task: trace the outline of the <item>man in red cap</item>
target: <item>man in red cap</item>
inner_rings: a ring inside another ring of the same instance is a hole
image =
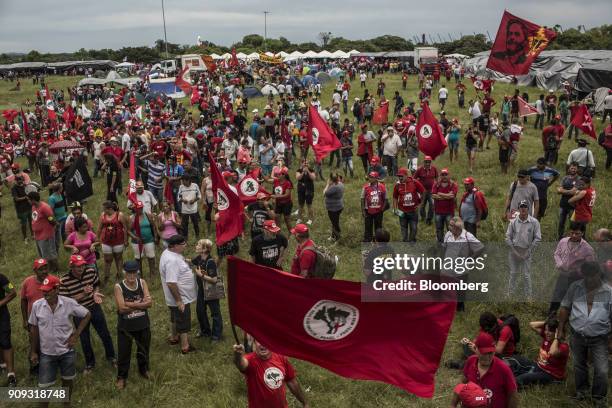
[[[463,221],[465,230],[471,233],[475,236],[477,236],[477,230],[480,225],[481,218],[487,209],[486,201],[482,192],[474,186],[474,181],[472,177],[468,177],[463,180],[465,191],[461,199],[460,210],[459,215]]]
[[[434,207],[436,234],[438,242],[443,242],[445,233],[449,228],[449,223],[455,212],[456,198],[458,191],[458,187],[457,183],[451,180],[448,168],[443,168],[440,172],[439,180],[433,185],[431,191],[434,202]]]
[[[432,193],[432,189],[433,185],[438,178],[438,171],[436,167],[432,165],[432,156],[425,156],[423,165],[417,168],[416,172],[414,174],[414,178],[422,184],[425,189],[425,191],[422,197],[422,203],[420,211],[421,220],[425,220],[427,225],[431,225],[434,213]],[[426,214],[426,206],[428,208]]]
[[[311,274],[316,262],[316,254],[314,251],[306,249],[308,247],[314,247],[314,242],[309,236],[309,227],[305,224],[298,224],[290,231],[292,235],[294,235],[298,244],[296,247],[295,255],[292,261],[291,270],[292,274],[301,276],[305,278]]]
[[[377,172],[378,174],[378,179],[381,180],[385,179],[387,176],[387,170],[382,164],[379,156],[373,156],[370,161],[370,164],[368,169],[368,173],[373,172]]]
[[[476,350],[476,354],[471,356],[466,360],[463,371],[465,384],[470,381],[480,386],[489,397],[489,408],[514,408],[518,407],[517,385],[511,369],[504,361],[495,356],[495,340],[489,333],[481,332],[476,339],[475,344]]]
[[[251,242],[251,246],[249,252],[252,262],[262,265],[282,270],[282,266],[285,258],[286,251],[288,247],[288,241],[286,237],[280,233],[281,229],[277,225],[275,221],[271,219],[263,222],[263,233],[255,237]]]
[[[62,378],[62,386],[69,388],[69,397],[72,393],[73,380],[76,376],[76,370],[75,366],[76,358],[74,347],[80,335],[89,323],[91,316],[87,309],[79,304],[76,300],[59,295],[60,279],[53,275],[47,275],[39,289],[44,293],[45,297],[34,302],[28,321],[30,328],[31,347],[30,360],[33,365],[39,365],[38,385],[42,388],[52,387],[55,383],[58,370]],[[79,322],[75,330],[73,324],[73,318]],[[41,403],[45,408],[49,403]],[[40,345],[40,352],[36,350]]]
[[[112,365],[116,365],[116,357],[112,339],[109,332],[103,310],[101,306],[104,296],[99,290],[99,280],[97,271],[94,268],[86,267],[86,260],[80,255],[72,255],[69,262],[70,268],[69,272],[61,277],[61,284],[59,290],[59,294],[74,300],[87,309],[91,318],[91,323],[102,341],[105,350],[106,358]],[[94,369],[96,361],[93,349],[91,344],[89,325],[88,323],[80,335],[81,344],[86,363],[86,367],[83,373],[88,374]],[[79,324],[80,318],[76,317],[74,323]]]
[[[485,407],[489,407],[489,400],[484,390],[476,383],[469,381],[466,383],[461,383],[455,386],[451,403],[451,407],[474,408]]]
[[[421,183],[410,176],[408,169],[403,167],[398,170],[399,181],[394,185],[393,196],[393,208],[395,213],[399,215],[400,226],[403,242],[416,242],[417,231],[418,227],[418,214],[417,210],[422,198],[425,189]]]
[[[364,219],[364,231],[363,242],[371,242],[376,229],[381,228],[383,224],[383,217],[387,201],[385,184],[379,181],[379,173],[374,171],[368,172],[368,183],[363,186],[360,198],[362,212]]]

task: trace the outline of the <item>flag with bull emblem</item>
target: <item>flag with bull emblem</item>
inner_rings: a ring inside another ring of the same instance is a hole
[[[315,152],[316,160],[319,161],[326,157],[331,152],[341,148],[341,144],[338,138],[331,129],[329,125],[319,114],[316,106],[311,105],[309,108],[309,115],[307,137],[309,143]]]
[[[243,204],[247,205],[252,203],[257,200],[257,194],[261,192],[268,196],[271,194],[264,189],[262,185],[257,181],[257,179],[250,174],[246,174],[238,184],[238,193],[241,200]]]

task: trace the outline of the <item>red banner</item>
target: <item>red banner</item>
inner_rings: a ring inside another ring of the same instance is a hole
[[[372,120],[373,123],[378,125],[382,125],[388,123],[388,121],[389,103],[387,102],[377,108],[374,113]]]
[[[344,377],[380,381],[394,385],[420,397],[432,398],[435,376],[454,315],[456,303],[452,301],[386,302],[362,302],[362,283],[338,280],[306,279],[232,257],[228,257],[228,296],[231,321],[274,352],[311,362]]]
[[[316,160],[319,161],[326,157],[329,153],[338,149],[341,147],[341,143],[328,124],[319,114],[317,107],[311,105],[309,108],[309,116],[307,136],[309,144],[311,145],[315,153]]]
[[[431,111],[427,103],[421,104],[422,111],[418,118],[416,128],[416,132],[418,139],[419,150],[424,154],[430,156],[434,159],[443,153],[447,145],[445,138],[438,122]]]
[[[531,65],[536,58],[557,36],[556,32],[541,26],[515,16],[505,10],[487,63],[487,68],[509,75],[524,75],[528,73]]]
[[[25,135],[28,136],[30,132],[29,125],[26,118],[22,107],[20,112],[22,123],[22,129]]]
[[[493,84],[495,82],[494,80],[486,79],[482,79],[472,76],[470,78],[474,86],[474,87],[477,91],[490,92]]]
[[[533,115],[537,114],[537,109],[534,107],[530,105],[523,99],[519,96],[518,98],[517,96],[519,111],[519,116],[521,117]]]
[[[571,120],[571,124],[578,128],[591,137],[591,138],[596,139],[596,134],[592,118],[590,114],[586,105],[582,104],[577,107],[574,111]]]
[[[237,57],[235,48],[232,48],[231,57],[229,61],[229,66],[233,68],[233,67],[237,67],[239,64],[238,58]]]
[[[209,153],[210,172],[213,192],[217,206],[216,209],[219,216],[215,223],[216,229],[216,245],[220,246],[234,239],[242,233],[244,221],[243,205],[237,193],[232,190],[220,173],[216,162],[211,154]]]

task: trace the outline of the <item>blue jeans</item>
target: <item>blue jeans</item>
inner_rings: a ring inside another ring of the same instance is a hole
[[[400,221],[400,226],[402,237],[402,242],[416,242],[416,238],[418,226],[418,213],[415,211],[411,212],[403,212],[401,216],[399,217]]]
[[[261,164],[262,172],[262,174],[266,176],[270,176],[273,168],[272,164]]]
[[[54,385],[56,381],[58,368],[59,369],[62,380],[72,380],[76,375],[76,370],[75,366],[76,354],[74,349],[73,349],[63,354],[55,356],[42,353],[40,355],[38,373],[38,387],[45,388]]]
[[[533,361],[533,365],[530,370],[517,376],[516,379],[517,385],[522,388],[523,387],[534,384],[541,385],[547,385],[556,380],[556,378],[544,371]]]
[[[163,187],[156,187],[149,184],[148,187],[148,189],[153,195],[157,200],[157,201],[161,203],[163,201],[164,201],[163,191]]]
[[[449,214],[435,214],[435,219],[436,235],[438,242],[443,243],[445,234],[449,227],[449,223],[452,216]]]
[[[570,339],[570,346],[572,357],[574,361],[574,369],[576,392],[584,395],[588,392],[589,384],[589,378],[588,355],[591,354],[593,367],[594,371],[592,387],[592,399],[605,401],[607,397],[608,379],[608,336],[585,337],[577,333],[573,333]]]
[[[390,176],[395,176],[397,169],[397,160],[396,156],[384,155],[383,156],[383,163],[387,168],[387,174]]]
[[[434,213],[434,204],[431,191],[425,191],[423,194],[421,207],[420,208],[420,213],[421,219],[425,219],[429,224],[432,221]],[[426,215],[426,206],[428,207]]]
[[[88,309],[91,314],[91,319],[82,332],[80,336],[80,340],[87,367],[94,368],[96,362],[94,352],[91,344],[90,327],[92,324],[102,342],[104,347],[107,360],[111,361],[116,358],[115,352],[112,339],[106,323],[104,312],[99,304],[93,304],[95,305]],[[75,317],[75,325],[78,326],[82,319]]]
[[[559,212],[558,238],[559,240],[564,237],[565,231],[565,227],[566,221],[570,218],[571,218],[573,211],[573,209],[567,209],[563,207],[560,207]]]
[[[204,297],[202,282],[198,278],[198,287],[196,309],[197,318],[200,326],[200,331],[202,335],[207,337],[209,336],[214,340],[220,340],[222,335],[222,317],[220,309],[220,303],[219,299],[213,300],[205,300]],[[209,321],[206,308],[210,309],[212,324],[212,330]]]

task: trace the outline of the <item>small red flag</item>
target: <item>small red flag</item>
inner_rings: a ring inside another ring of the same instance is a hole
[[[447,145],[445,138],[438,122],[431,111],[427,103],[421,104],[422,111],[418,118],[416,128],[416,132],[418,139],[419,150],[426,155],[430,156],[434,159],[443,153]]]
[[[555,39],[557,35],[555,31],[533,23],[515,16],[504,10],[504,12],[486,67],[493,70],[510,75],[524,75],[528,73],[531,65],[538,55],[547,47],[549,43]]]
[[[432,398],[435,376],[454,315],[456,305],[455,301],[383,302],[362,302],[362,284],[358,282],[318,279],[306,279],[232,257],[228,257],[228,296],[231,321],[250,334],[273,352],[308,361],[347,378],[380,381],[397,386],[420,397]]]
[[[17,110],[13,109],[7,109],[2,112],[2,116],[6,119],[7,122],[12,122],[19,114]]]
[[[577,128],[578,128],[591,137],[591,138],[596,139],[596,135],[594,125],[590,114],[587,105],[581,104],[574,111],[571,120],[571,124]]]
[[[136,174],[135,155],[133,151],[130,154],[129,181],[127,196],[133,207],[135,207],[138,203],[136,187]],[[140,226],[140,214],[137,212],[135,212],[133,227],[138,238],[142,240],[142,236]],[[139,241],[138,246],[140,256],[142,256],[143,244]]]
[[[209,72],[214,73],[216,70],[217,66],[213,59],[210,55],[202,55],[202,59],[206,67]]]
[[[372,120],[373,123],[378,125],[382,125],[388,123],[388,121],[389,103],[387,102],[377,108],[374,113]]]
[[[530,105],[523,99],[519,96],[518,98],[517,96],[519,111],[519,116],[521,117],[533,115],[537,114],[537,109],[534,107]]]
[[[48,86],[45,86],[46,94],[46,99],[45,101],[47,110],[48,118],[49,120],[54,122],[57,121],[57,116],[55,110],[55,109],[51,95],[49,91]]]
[[[311,145],[315,153],[316,160],[319,161],[326,157],[329,153],[338,149],[341,147],[341,143],[328,124],[318,113],[317,107],[311,105],[309,108],[309,116],[307,136],[309,144]]]
[[[235,48],[232,48],[231,57],[229,62],[229,66],[232,67],[237,67],[239,64],[238,58],[237,57]]]
[[[232,240],[238,236],[243,232],[244,218],[244,207],[237,193],[231,189],[220,173],[212,154],[209,153],[210,170],[213,194],[216,198],[217,210],[219,217],[216,222],[216,245],[220,246]]]
[[[186,75],[187,75],[189,70],[189,66],[185,66],[176,77],[175,80],[175,85],[177,86],[187,95],[192,92],[192,87]]]
[[[288,129],[288,125],[286,124],[284,120],[281,120],[281,127],[280,132],[281,138],[285,144],[285,145],[287,149],[291,149],[292,143],[292,139]]]
[[[486,79],[482,79],[472,76],[470,78],[474,86],[474,87],[477,91],[490,92],[493,84],[495,82],[494,80]]]

